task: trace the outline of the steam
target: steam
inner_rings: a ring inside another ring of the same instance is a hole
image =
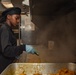
[[[38,41],[39,43],[44,45],[48,50],[48,41],[54,41],[54,48],[52,49],[53,51],[52,56],[56,57],[55,59],[57,60],[56,58],[59,58],[64,62],[69,61],[70,63],[70,61],[74,62],[76,59],[75,60],[76,53],[76,49],[75,51],[76,47],[76,37],[75,33],[76,29],[75,26],[76,24],[74,16],[75,16],[75,12],[72,12],[66,15],[57,17],[58,18],[54,18],[54,20],[50,20],[44,27],[43,25],[43,30],[42,30],[37,34],[40,34],[36,37],[38,37]],[[52,52],[51,50],[50,52]]]

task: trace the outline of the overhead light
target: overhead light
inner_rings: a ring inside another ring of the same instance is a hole
[[[29,5],[29,0],[23,0],[22,3],[24,5],[30,6]]]
[[[7,8],[14,7],[12,3],[11,4],[11,0],[1,0],[1,2],[3,5],[3,6]]]

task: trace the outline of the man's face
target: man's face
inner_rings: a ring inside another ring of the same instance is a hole
[[[20,15],[16,14],[12,15],[10,15],[9,21],[11,25],[15,26],[19,24],[20,20]]]

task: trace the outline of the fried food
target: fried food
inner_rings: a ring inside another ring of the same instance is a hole
[[[64,69],[60,69],[56,74],[49,74],[52,75],[76,75],[75,71],[72,71],[65,68],[62,68]]]
[[[32,74],[35,75],[41,75],[43,74],[35,73],[37,74]]]
[[[27,74],[23,74],[25,73],[23,72],[19,75],[25,75]]]

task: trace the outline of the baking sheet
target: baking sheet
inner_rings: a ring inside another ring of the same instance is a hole
[[[76,64],[72,63],[16,63],[9,65],[2,73],[1,75],[19,75],[24,71],[25,74],[28,75],[32,75],[38,73],[44,75],[48,75],[52,73],[56,73],[59,69],[66,68],[70,70],[76,71]]]

